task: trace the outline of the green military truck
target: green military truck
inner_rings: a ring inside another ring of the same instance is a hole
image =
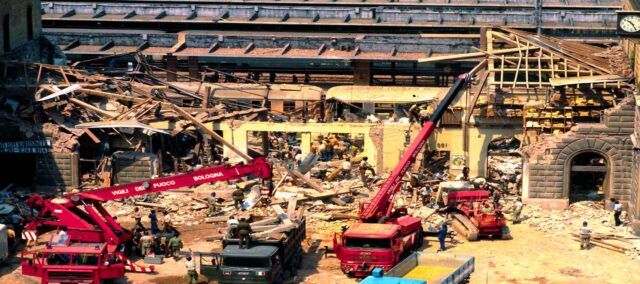
[[[280,239],[266,238],[252,238],[249,248],[240,249],[238,245],[239,240],[232,236],[223,238],[223,250],[221,254],[205,253],[200,253],[200,272],[211,280],[216,280],[220,283],[245,283],[254,284],[273,283],[280,284],[290,277],[295,276],[302,265],[302,251],[301,243],[306,237],[306,221],[304,217],[289,225],[290,229],[284,233]]]

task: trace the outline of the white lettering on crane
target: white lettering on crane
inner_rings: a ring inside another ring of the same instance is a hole
[[[126,194],[128,193],[128,190],[126,189],[119,189],[121,190],[116,190],[112,191],[112,193],[114,196]]]
[[[171,180],[169,181],[159,182],[153,183],[153,188],[157,188],[171,186],[176,184],[175,180]]]
[[[198,175],[193,177],[194,181],[198,181],[215,178],[221,177],[224,175],[220,172],[217,172],[215,173],[206,174],[202,175]]]

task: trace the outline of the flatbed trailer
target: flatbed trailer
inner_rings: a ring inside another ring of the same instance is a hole
[[[457,255],[445,253],[437,253],[415,252],[390,270],[385,273],[378,269],[374,270],[373,275],[364,279],[360,284],[451,284],[466,283],[474,270],[474,256]]]

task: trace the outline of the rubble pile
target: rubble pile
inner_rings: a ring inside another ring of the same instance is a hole
[[[604,244],[614,243],[614,248],[620,247],[620,251],[633,258],[640,260],[640,239],[633,237],[633,232],[631,227],[625,224],[617,227],[613,225],[613,219],[611,211],[605,209],[602,203],[591,201],[584,201],[571,204],[567,209],[561,211],[557,210],[547,210],[535,205],[524,205],[521,217],[524,223],[539,230],[559,236],[576,235],[585,220],[593,232],[592,239],[595,241],[608,242]],[[626,212],[622,212],[621,219],[626,221]]]

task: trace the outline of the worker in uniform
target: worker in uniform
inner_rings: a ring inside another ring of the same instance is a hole
[[[522,201],[520,197],[518,197],[516,202],[514,206],[515,207],[514,214],[513,224],[517,224],[521,222],[520,221],[519,219],[523,206],[523,205]]]
[[[233,191],[232,195],[234,203],[234,207],[237,209],[243,209],[244,198],[244,194],[242,190],[238,187],[236,185],[236,189]]]
[[[180,253],[180,249],[183,247],[183,243],[178,234],[176,233],[169,241],[169,247],[171,250],[171,254],[174,258],[177,261],[179,258]]]
[[[206,201],[207,201],[208,209],[207,216],[209,216],[210,217],[215,215],[216,207],[216,194],[215,192],[211,192],[210,198],[209,196]]]
[[[590,239],[592,231],[588,226],[588,223],[584,220],[583,225],[580,229],[580,241],[581,239],[580,249],[589,249],[590,243]]]
[[[144,257],[150,253],[152,248],[153,240],[148,231],[144,231],[143,235],[140,239],[140,246],[141,256]]]
[[[441,226],[437,233],[438,240],[440,245],[440,249],[437,251],[446,251],[445,240],[448,233],[447,221],[444,221]]]
[[[142,225],[141,220],[143,216],[142,213],[138,207],[135,207],[134,210],[134,221],[135,219],[134,231],[136,228],[140,228],[144,230],[145,230],[144,226]]]
[[[455,180],[458,181],[468,181],[470,180],[469,175],[470,171],[469,167],[464,167],[461,174],[458,175]]]
[[[136,229],[132,239],[131,248],[132,254],[135,254],[140,253],[140,240],[142,237],[142,230],[139,228]]]
[[[151,232],[152,234],[156,234],[159,233],[158,221],[157,216],[155,210],[151,209],[153,210],[150,210],[150,215],[149,213],[148,217],[150,220]]]
[[[238,228],[239,242],[239,248],[248,248],[250,240],[250,235],[252,232],[250,224],[245,218],[241,218],[237,228]]]
[[[186,260],[187,260],[186,264],[188,279],[189,277],[189,284],[196,284],[198,279],[198,275],[196,271],[196,266],[195,262],[192,258],[191,256],[187,256]]]
[[[361,180],[365,188],[369,187],[368,186],[368,182],[366,176],[366,171],[369,170],[373,173],[371,174],[375,176],[375,172],[374,170],[368,162],[368,157],[364,156],[359,166],[359,170],[361,178]]]

